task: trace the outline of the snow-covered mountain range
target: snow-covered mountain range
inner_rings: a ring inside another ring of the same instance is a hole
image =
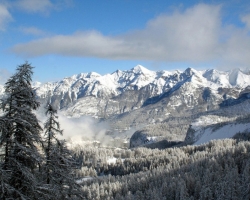
[[[190,68],[183,71],[151,71],[140,65],[129,70],[123,71],[118,70],[110,74],[102,75],[93,72],[87,73],[83,73],[66,78],[60,81],[34,85],[36,93],[40,101],[45,103],[50,102],[65,115],[71,117],[78,117],[87,115],[98,119],[108,121],[112,130],[126,130],[131,129],[135,130],[147,128],[154,136],[159,130],[159,128],[152,127],[160,124],[161,128],[166,135],[171,135],[170,139],[184,139],[189,125],[196,119],[202,115],[210,114],[214,112],[221,116],[223,112],[230,113],[229,116],[235,117],[243,113],[248,114],[250,111],[240,110],[242,103],[250,101],[250,74],[237,69],[225,72],[213,69],[200,71]],[[229,112],[231,106],[237,107],[237,112]],[[176,127],[180,128],[177,131]]]
[[[120,114],[134,110],[150,104],[156,103],[165,98],[171,98],[165,107],[177,107],[185,105],[186,107],[193,108],[198,105],[200,105],[200,101],[207,102],[208,106],[216,107],[221,103],[228,103],[227,101],[239,98],[243,93],[248,92],[248,86],[250,82],[250,75],[245,73],[238,69],[227,72],[212,70],[199,71],[189,68],[182,72],[178,71],[171,72],[165,71],[151,71],[139,65],[127,71],[122,71],[118,70],[111,74],[101,75],[94,72],[88,73],[83,73],[69,77],[57,82],[49,82],[36,87],[36,92],[40,100],[50,100],[58,109],[62,109],[66,111],[67,115],[75,116],[88,115],[99,118],[106,118],[116,114]]]

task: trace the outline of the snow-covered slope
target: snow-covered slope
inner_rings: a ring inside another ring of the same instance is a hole
[[[139,65],[128,71],[122,71],[118,70],[111,74],[107,74],[102,76],[94,72],[88,73],[83,73],[66,78],[61,81],[52,83],[46,83],[37,88],[37,92],[38,96],[48,93],[49,91],[55,94],[59,94],[67,92],[75,92],[77,96],[93,96],[97,97],[110,96],[115,96],[121,93],[122,90],[131,89],[135,86],[139,89],[152,82],[156,77],[156,72],[150,71],[143,67]]]
[[[202,130],[200,130],[196,133],[201,136],[200,137],[194,144],[195,145],[199,145],[205,143],[206,143],[212,140],[219,139],[231,138],[238,133],[249,132],[250,132],[250,123],[237,123],[235,124],[228,124],[219,128],[215,130],[214,131],[212,127]]]
[[[245,117],[232,118],[228,118],[225,116],[207,115],[199,118],[194,122],[191,124],[187,132],[187,134],[185,140],[186,144],[190,144],[199,145],[205,143],[206,143],[212,140],[219,139],[231,138],[235,136],[236,134],[241,133],[250,133],[250,115],[246,115]]]
[[[207,79],[210,82],[212,82],[219,86],[224,87],[236,87],[243,88],[248,86],[250,81],[250,77],[249,74],[245,74],[244,72],[239,69],[234,69],[227,72],[215,70],[216,69],[211,69],[213,70],[207,70],[203,72],[203,77]]]

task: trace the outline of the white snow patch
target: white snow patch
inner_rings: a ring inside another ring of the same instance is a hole
[[[247,124],[229,124],[217,129],[213,132],[212,128],[211,127],[204,130],[203,134],[201,130],[196,133],[199,134],[199,132],[202,133],[202,134],[200,138],[194,144],[194,145],[198,145],[209,142],[210,141],[216,139],[220,139],[231,138],[236,134],[240,132],[243,132],[247,130],[250,130],[250,123],[245,123]]]
[[[86,181],[91,180],[94,178],[92,177],[84,177],[75,181],[77,182],[75,183],[80,184]]]
[[[110,165],[111,164],[115,164],[117,159],[118,158],[112,157],[107,159],[107,163]]]
[[[220,117],[216,115],[207,115],[205,116],[201,116],[200,118],[196,119],[197,120],[190,125],[192,125],[192,129],[196,130],[196,131],[202,128],[203,127],[205,127],[209,125],[225,122],[232,121],[236,119],[237,118],[233,118],[223,117],[225,116]]]

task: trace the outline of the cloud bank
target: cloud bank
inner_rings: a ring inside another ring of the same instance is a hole
[[[171,14],[167,15],[161,15],[149,21],[146,25],[144,29],[132,31],[128,33],[115,36],[104,35],[98,31],[78,32],[71,35],[56,35],[51,37],[47,37],[16,45],[10,51],[20,55],[31,57],[53,54],[66,56],[89,57],[93,57],[120,60],[144,60],[155,61],[178,62],[216,62],[223,66],[233,65],[235,67],[242,67],[247,66],[250,62],[250,37],[249,33],[250,27],[250,15],[246,15],[241,18],[244,27],[236,27],[233,25],[227,26],[222,24],[221,10],[221,6],[203,4],[199,4],[181,12],[177,10]]]
[[[105,134],[108,127],[109,126],[105,123],[99,123],[92,118],[87,116],[78,118],[67,118],[66,116],[60,115],[59,116],[58,121],[60,122],[61,128],[63,131],[63,137],[64,139],[74,141],[72,142],[80,144],[89,141],[99,141],[103,143],[105,143],[105,141],[111,140],[111,138]]]
[[[82,145],[84,146],[89,144],[93,142],[94,141],[99,141],[102,145],[106,145],[111,143],[112,141],[112,137],[108,135],[106,135],[106,131],[109,130],[109,124],[105,122],[99,122],[89,116],[83,116],[79,118],[69,118],[61,113],[62,112],[58,112],[57,116],[58,116],[57,122],[58,121],[60,125],[60,129],[63,130],[63,135],[58,135],[56,136],[60,139],[64,139],[72,145]],[[45,114],[46,111],[43,103],[35,113],[39,120],[42,127],[43,127],[45,122],[48,118]]]

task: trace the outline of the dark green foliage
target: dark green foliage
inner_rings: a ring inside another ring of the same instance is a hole
[[[43,143],[44,150],[46,158],[45,171],[46,183],[49,184],[53,181],[54,177],[53,176],[55,170],[56,170],[54,166],[56,164],[58,160],[57,155],[58,157],[58,150],[60,143],[60,142],[57,138],[57,134],[63,135],[62,134],[62,130],[60,130],[60,125],[57,120],[58,117],[56,115],[57,111],[49,104],[45,114],[49,116],[45,124],[45,139]]]
[[[234,135],[233,138],[237,140],[246,140],[250,141],[250,132],[248,131],[244,131],[246,132],[240,132]]]
[[[60,125],[57,119],[57,114],[56,116],[57,111],[49,104],[45,114],[49,117],[48,118],[45,124],[45,138],[43,147],[45,152],[46,160],[44,165],[42,169],[44,180],[44,184],[45,184],[44,188],[48,188],[43,191],[50,196],[50,199],[79,199],[81,196],[81,188],[75,181],[75,169],[74,171],[76,165],[72,155],[72,152],[68,150],[65,141],[57,139],[58,135],[62,135],[62,130],[60,129]]]
[[[39,199],[79,199],[81,196],[81,187],[75,181],[74,171],[75,163],[73,159],[72,154],[68,149],[64,141],[58,140],[56,134],[63,134],[57,121],[56,110],[49,106],[46,113],[49,117],[45,124],[45,130],[46,136],[44,142],[41,136],[41,128],[34,112],[39,106],[33,89],[31,86],[32,67],[26,63],[17,67],[17,72],[5,83],[5,97],[1,103],[1,107],[3,114],[0,118],[0,200],[15,199],[19,200],[28,199],[32,200]],[[45,158],[42,156],[40,147],[43,145]]]
[[[1,130],[0,147],[3,152],[3,156],[1,164],[2,175],[1,196],[2,199],[30,199],[35,198],[38,184],[34,175],[34,171],[41,161],[41,156],[38,151],[37,146],[41,141],[40,131],[42,130],[33,111],[39,107],[39,103],[35,100],[35,95],[31,86],[32,67],[26,62],[25,64],[18,66],[15,74],[9,78],[5,85],[5,90],[6,98],[2,100],[1,107],[4,113],[4,115],[0,118]]]

